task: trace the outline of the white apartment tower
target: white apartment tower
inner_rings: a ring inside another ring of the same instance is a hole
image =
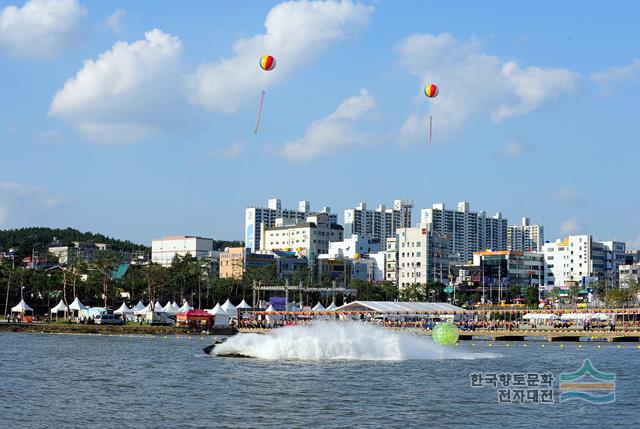
[[[251,249],[251,252],[255,252],[261,248],[261,224],[265,227],[273,227],[276,223],[276,219],[282,219],[287,223],[291,222],[304,221],[308,216],[313,214],[310,209],[310,201],[300,201],[297,210],[281,208],[281,199],[269,199],[266,207],[250,207],[245,209],[245,247]],[[328,214],[331,223],[337,224],[337,215],[330,213],[330,207],[325,207],[319,212]]]
[[[430,231],[429,226],[421,223],[418,227],[410,228],[401,228],[397,230],[397,234],[394,241],[396,254],[396,279],[399,289],[414,284],[424,284],[436,281],[447,282],[449,269],[448,262],[448,241],[445,235],[437,232]]]
[[[321,213],[314,215],[310,215],[306,217],[305,221],[299,221],[292,223],[285,223],[282,219],[278,219],[275,226],[262,228],[261,246],[259,250],[264,251],[282,250],[287,251],[294,251],[298,254],[313,259],[321,254],[325,254],[329,252],[329,243],[343,240],[343,227],[331,221],[329,215],[325,213]]]
[[[507,227],[507,250],[514,251],[528,251],[541,252],[544,242],[544,228],[540,225],[530,225],[530,218],[523,217],[520,225],[511,225]]]
[[[566,287],[573,283],[588,286],[589,282],[598,280],[604,282],[606,287],[615,287],[619,285],[618,276],[619,266],[624,264],[625,242],[607,241],[601,242],[593,240],[592,235],[572,235],[562,240],[558,240],[554,243],[544,243],[543,248],[545,263],[545,287],[547,291],[557,287]]]
[[[471,212],[469,202],[459,202],[456,210],[447,210],[443,203],[433,204],[432,208],[421,209],[421,223],[427,224],[432,231],[444,234],[449,237],[449,253],[460,255],[463,261],[472,261],[474,252],[488,249],[495,250],[507,250],[507,221],[499,211],[493,217],[487,217],[485,211]]]
[[[344,210],[344,217],[345,236],[350,236],[355,234],[368,237],[379,240],[383,246],[387,238],[394,237],[397,228],[411,227],[411,213],[413,206],[412,200],[404,199],[402,200],[395,200],[393,208],[386,208],[385,205],[380,205],[374,209],[368,209],[366,204],[362,202],[355,208]]]

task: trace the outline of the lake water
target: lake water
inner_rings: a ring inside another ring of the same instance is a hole
[[[496,343],[491,347],[482,341],[455,347],[456,353],[464,353],[463,359],[416,359],[396,361],[346,360],[290,360],[238,359],[203,355],[202,348],[212,342],[210,337],[109,336],[1,333],[0,338],[0,428],[173,427],[275,428],[330,427],[340,428],[485,427],[637,427],[640,423],[640,403],[638,396],[640,377],[640,351],[635,344],[608,345],[585,344],[581,349],[574,343],[566,343],[563,349],[556,343]],[[497,390],[491,387],[475,388],[470,387],[470,373],[549,373],[574,372],[587,357],[599,371],[616,374],[616,402],[600,405],[575,400],[559,403],[558,398],[558,380],[554,382],[555,404],[499,404]],[[416,336],[414,342],[431,342],[427,338]]]

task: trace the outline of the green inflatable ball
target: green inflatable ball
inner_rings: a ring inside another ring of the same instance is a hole
[[[459,337],[459,332],[458,328],[454,325],[450,323],[446,322],[438,322],[432,331],[432,335],[433,341],[439,345],[452,345],[456,343]]]

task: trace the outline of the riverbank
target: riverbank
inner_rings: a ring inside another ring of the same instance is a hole
[[[44,333],[94,334],[103,335],[186,335],[202,334],[202,329],[191,329],[183,327],[167,326],[157,326],[132,324],[122,325],[92,325],[70,324],[62,324],[56,323],[52,324],[36,323],[29,324],[25,323],[0,323],[0,332]],[[233,335],[235,332],[234,328],[217,328],[209,333],[213,335]]]

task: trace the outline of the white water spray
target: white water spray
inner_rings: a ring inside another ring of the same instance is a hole
[[[235,355],[273,360],[284,359],[309,360],[384,360],[393,361],[415,359],[473,359],[498,357],[499,355],[487,353],[475,353],[435,344],[429,337],[408,332],[392,331],[379,326],[370,325],[358,322],[337,322],[331,321],[281,328],[266,334],[239,334],[214,348],[213,354],[220,356]]]

